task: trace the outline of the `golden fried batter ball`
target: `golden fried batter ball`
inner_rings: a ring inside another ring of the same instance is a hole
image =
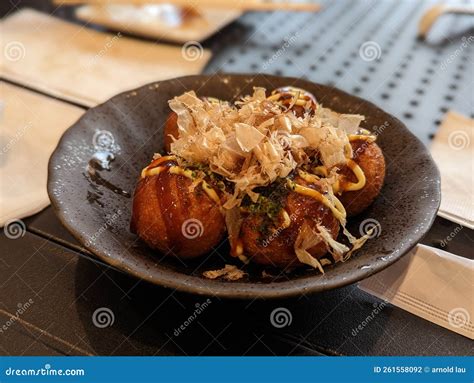
[[[281,213],[275,223],[270,220],[267,215],[251,213],[244,219],[241,230],[240,238],[242,242],[244,255],[251,259],[255,263],[285,268],[298,265],[299,261],[294,250],[294,245],[302,225],[306,222],[314,232],[318,232],[317,224],[324,226],[329,232],[333,238],[337,237],[339,230],[339,222],[334,216],[330,209],[321,202],[311,197],[299,194],[290,190],[281,202],[281,206],[285,211],[290,222],[287,228]],[[328,247],[323,241],[307,251],[315,258],[320,258],[328,252]],[[294,180],[298,184],[319,191],[323,190],[317,185],[309,183],[298,177]]]
[[[154,161],[144,170],[134,193],[131,224],[131,231],[137,234],[148,246],[161,252],[183,258],[193,258],[207,253],[223,239],[226,230],[224,218],[219,207],[219,201],[214,200],[204,189],[206,184],[193,185],[193,180],[181,174],[172,173],[171,169],[180,169],[174,161],[163,157]],[[214,192],[216,197],[218,192]]]
[[[166,152],[170,154],[171,148],[171,143],[173,142],[173,138],[177,139],[179,135],[177,121],[178,117],[176,113],[175,112],[171,112],[168,116],[168,117],[165,124],[164,131],[164,147]]]
[[[364,139],[357,139],[351,142],[353,153],[353,159],[360,167],[364,173],[366,180],[366,184],[362,189],[353,191],[345,191],[338,197],[344,206],[348,216],[353,216],[358,214],[365,210],[376,198],[379,194],[384,182],[385,172],[385,160],[381,148],[374,142],[370,142]],[[344,175],[347,182],[357,182],[357,179],[352,170],[346,166],[340,170],[340,174]]]

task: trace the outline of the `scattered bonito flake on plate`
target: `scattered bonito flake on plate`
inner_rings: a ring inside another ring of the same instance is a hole
[[[209,279],[216,279],[222,277],[227,280],[232,281],[238,280],[243,278],[247,274],[237,267],[238,266],[226,264],[224,268],[215,270],[211,270],[203,272],[203,276]]]

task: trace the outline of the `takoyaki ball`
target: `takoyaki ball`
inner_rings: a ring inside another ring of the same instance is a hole
[[[165,123],[164,132],[164,146],[166,153],[170,153],[171,149],[171,144],[174,140],[179,138],[179,133],[178,126],[177,122],[178,118],[177,114],[173,111],[169,114]],[[208,102],[212,104],[219,103],[220,100],[211,97],[201,97],[202,100]]]
[[[177,122],[178,117],[176,113],[172,111],[168,116],[168,117],[165,124],[164,131],[164,146],[166,153],[170,153],[171,149],[171,143],[173,142],[173,138],[176,139],[179,137],[178,127]]]
[[[225,232],[225,224],[223,215],[220,210],[217,192],[213,189],[206,192],[205,188],[207,184],[193,185],[193,180],[181,174],[175,173],[177,163],[164,157],[154,161],[144,170],[134,193],[131,224],[131,231],[137,234],[148,246],[161,252],[183,258],[193,258],[207,253],[223,239]],[[173,173],[169,170],[173,168]]]
[[[385,161],[381,148],[374,142],[370,142],[364,139],[358,139],[351,142],[353,153],[353,160],[362,170],[365,176],[366,181],[365,185],[361,190],[345,191],[338,197],[345,208],[348,216],[354,216],[365,210],[376,198],[379,194],[384,182],[385,174]],[[355,174],[350,168],[346,166],[339,171],[344,177],[345,181],[341,182],[343,187],[345,182],[357,183],[357,179]]]
[[[258,264],[275,266],[281,268],[293,267],[300,265],[294,249],[294,245],[302,225],[306,222],[314,232],[318,232],[317,224],[324,226],[335,239],[339,232],[339,222],[334,216],[330,209],[314,198],[291,191],[283,199],[282,206],[286,214],[286,219],[290,221],[288,227],[281,212],[274,222],[265,214],[250,214],[243,220],[240,237],[243,248],[243,253],[252,261]],[[320,258],[328,252],[328,247],[323,241],[307,251],[315,258]],[[320,191],[320,188],[297,177],[295,183]]]
[[[314,95],[306,90],[294,87],[288,86],[275,89],[271,94],[269,98],[280,103],[282,105],[287,108],[291,106],[294,101],[295,96],[299,96],[291,109],[297,117],[304,117],[305,113],[313,114],[317,106],[317,101]]]

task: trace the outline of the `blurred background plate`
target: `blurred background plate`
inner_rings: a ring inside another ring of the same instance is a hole
[[[82,6],[76,9],[76,17],[85,21],[104,26],[110,29],[137,35],[180,43],[191,41],[203,41],[221,29],[241,16],[243,12],[236,10],[214,9],[202,9],[198,11],[191,9],[181,8],[166,4],[156,4],[141,6],[128,5]]]
[[[121,270],[156,284],[192,293],[237,298],[269,298],[301,295],[308,292],[318,292],[350,284],[365,278],[387,267],[408,252],[427,232],[433,223],[440,201],[440,184],[439,173],[426,148],[400,121],[368,102],[337,89],[294,78],[265,75],[227,75],[190,76],[160,82],[118,95],[105,103],[87,111],[82,118],[65,133],[50,160],[49,169],[48,192],[56,212],[61,221],[84,246],[105,262]],[[189,90],[195,90],[199,96],[212,96],[229,101],[252,92],[254,85],[272,89],[286,85],[301,87],[315,94],[320,103],[338,112],[365,114],[364,128],[379,131],[378,142],[383,150],[387,164],[386,180],[381,194],[372,206],[359,216],[351,220],[348,229],[358,235],[362,224],[375,220],[380,224],[379,236],[369,241],[347,262],[327,267],[324,276],[315,270],[303,269],[270,282],[262,276],[260,268],[251,265],[248,278],[233,282],[204,279],[202,271],[219,268],[239,261],[229,257],[227,242],[220,244],[208,255],[196,260],[183,262],[152,251],[138,240],[129,230],[132,196],[139,173],[155,152],[163,152],[163,127],[169,112],[168,100]],[[89,162],[97,152],[97,137],[101,135],[109,140],[115,158],[108,169],[92,175],[87,172]]]

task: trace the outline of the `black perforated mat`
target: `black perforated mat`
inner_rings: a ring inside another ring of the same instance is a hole
[[[438,2],[429,1],[363,0],[339,0],[335,1],[323,1],[324,10],[317,14],[302,14],[281,12],[253,13],[247,14],[205,43],[216,54],[206,70],[209,74],[217,71],[236,72],[264,72],[273,74],[308,78],[315,82],[332,85],[370,100],[399,118],[427,145],[435,132],[445,112],[452,109],[474,118],[474,68],[474,17],[446,15],[439,19],[429,34],[426,42],[417,39],[418,23],[425,10]],[[464,4],[474,4],[465,0]]]

